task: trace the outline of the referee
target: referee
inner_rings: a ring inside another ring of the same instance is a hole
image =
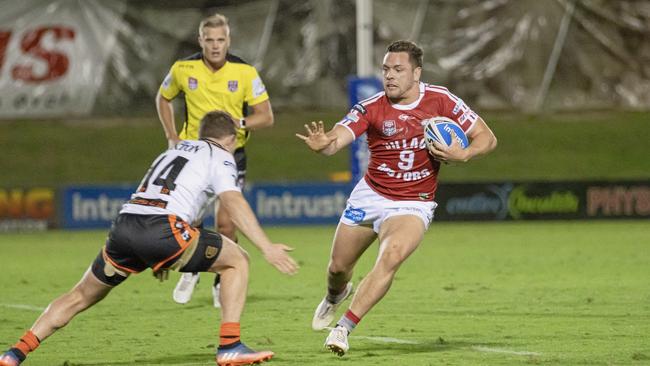
[[[265,86],[254,67],[246,63],[240,58],[229,53],[230,41],[230,30],[227,18],[220,14],[215,14],[200,21],[198,41],[202,51],[175,62],[160,87],[156,100],[158,115],[161,122],[170,148],[174,147],[180,140],[197,140],[199,122],[206,113],[216,110],[228,112],[238,123],[237,134],[237,147],[234,153],[238,173],[237,180],[238,186],[243,189],[246,171],[246,157],[244,147],[250,135],[250,130],[272,126],[274,122],[273,112]],[[199,279],[198,274],[187,273],[182,275],[173,293],[174,302],[184,304],[190,301],[195,286]],[[218,203],[215,208],[218,232],[237,242],[236,228],[225,210],[218,210]],[[175,117],[171,101],[180,95],[184,99],[186,113],[185,120],[180,133],[176,130]],[[214,307],[220,307],[219,294],[219,275],[216,275],[213,287]],[[248,108],[252,113],[247,115]]]

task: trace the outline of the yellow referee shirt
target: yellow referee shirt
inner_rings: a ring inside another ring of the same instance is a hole
[[[181,139],[197,140],[198,136],[199,121],[206,113],[215,110],[219,110],[227,112],[236,119],[242,119],[247,105],[255,105],[269,99],[264,85],[255,68],[237,57],[228,53],[225,65],[214,73],[203,62],[201,52],[184,59],[177,61],[173,64],[169,73],[164,80],[160,88],[160,94],[168,100],[174,99],[179,93],[183,92],[186,106],[186,118],[185,123],[179,135]],[[248,131],[239,128],[237,134],[237,147],[244,146],[248,137]]]

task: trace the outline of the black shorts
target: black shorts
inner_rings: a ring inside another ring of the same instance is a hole
[[[237,186],[242,189],[244,188],[246,175],[247,164],[247,160],[244,146],[236,149],[233,153],[237,169],[238,174],[237,179]]]
[[[94,261],[92,267],[93,272],[97,278],[108,285],[115,286],[125,280],[129,274],[141,272],[149,267],[154,271],[173,268],[183,272],[200,272],[207,271],[218,257],[222,247],[222,239],[220,234],[204,229],[198,229],[174,215],[150,215],[120,214],[115,220],[112,226],[106,243]]]

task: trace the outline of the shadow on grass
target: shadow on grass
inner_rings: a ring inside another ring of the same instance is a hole
[[[172,355],[156,358],[136,358],[132,360],[113,362],[100,361],[90,362],[81,362],[81,363],[65,361],[61,366],[96,366],[129,365],[198,365],[214,365],[214,356],[209,353],[193,353],[195,354]]]
[[[364,356],[385,355],[389,353],[395,354],[404,353],[427,353],[447,351],[464,349],[465,350],[469,349],[477,344],[476,342],[454,341],[447,341],[440,338],[433,340],[418,341],[416,344],[408,343],[385,343],[366,338],[352,340],[351,348],[357,353],[365,352]],[[489,343],[481,342],[480,345],[488,347],[501,347],[505,344],[499,343]]]

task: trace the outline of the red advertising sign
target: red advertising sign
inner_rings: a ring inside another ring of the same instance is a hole
[[[50,117],[64,115],[84,115],[90,113],[103,80],[109,55],[116,42],[115,34],[125,5],[121,1],[102,3],[94,1],[80,2],[58,1],[45,6],[39,0],[26,0],[19,2],[10,2],[3,5],[3,10],[0,14],[0,86],[0,118],[21,117]]]
[[[0,188],[0,232],[28,230],[45,230],[54,226],[56,220],[55,213],[55,189],[49,188]]]

